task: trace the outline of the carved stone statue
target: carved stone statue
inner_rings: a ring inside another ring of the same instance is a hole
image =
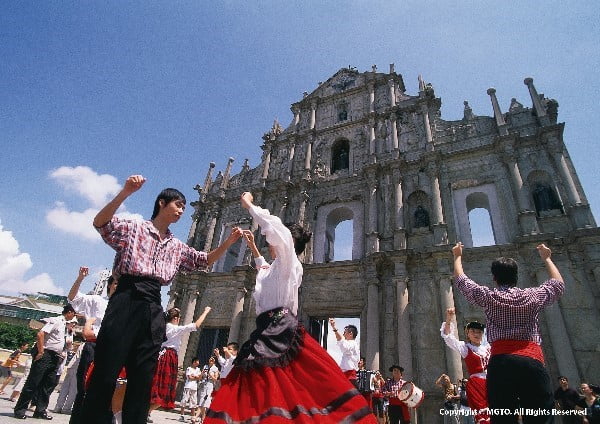
[[[426,209],[424,208],[420,205],[418,205],[414,213],[415,224],[415,228],[420,228],[429,227],[430,223],[429,215]]]
[[[555,193],[553,189],[547,185],[541,184],[537,184],[533,192],[533,197],[535,206],[538,213],[542,211],[558,209],[563,208]]]
[[[334,156],[332,160],[332,173],[338,170],[349,169],[349,154],[347,145],[342,145],[335,151]]]

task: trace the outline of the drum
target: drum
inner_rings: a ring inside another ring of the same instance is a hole
[[[404,403],[409,407],[415,408],[419,406],[423,402],[425,395],[423,391],[411,382],[408,382],[403,385],[398,393],[398,399]]]

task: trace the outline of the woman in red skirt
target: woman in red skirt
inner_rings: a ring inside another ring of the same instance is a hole
[[[184,335],[197,330],[201,325],[210,311],[211,307],[206,307],[201,315],[195,322],[182,326],[179,325],[180,319],[180,310],[177,308],[172,308],[166,311],[166,335],[167,339],[162,345],[160,352],[157,366],[152,384],[149,415],[151,412],[159,407],[166,409],[173,409],[175,405],[178,363],[178,351],[180,347],[182,338]],[[148,422],[153,422],[149,417]]]
[[[273,262],[269,265],[260,254],[254,243],[252,231],[244,230],[244,236],[254,256],[258,272],[253,296],[256,303],[257,328],[240,350],[230,374],[225,378],[208,411],[204,424],[279,423],[377,423],[364,398],[348,380],[331,357],[297,322],[298,290],[302,280],[303,268],[296,255],[301,253],[312,235],[296,224],[284,226],[278,217],[270,215],[269,211],[253,205],[253,196],[247,192],[241,196],[242,206],[248,210],[266,238]]]

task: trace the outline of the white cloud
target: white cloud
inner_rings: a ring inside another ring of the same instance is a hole
[[[94,217],[102,207],[120,191],[121,187],[114,176],[106,174],[100,175],[90,168],[85,166],[69,167],[63,166],[50,173],[50,177],[55,180],[66,190],[75,192],[91,203],[91,207],[83,211],[71,211],[64,202],[57,201],[54,207],[46,213],[46,220],[52,227],[85,240],[99,241],[100,239],[92,224]],[[117,216],[129,219],[144,219],[141,215],[129,212],[122,205]]]
[[[99,208],[103,206],[120,191],[121,187],[118,182],[117,178],[108,174],[104,174],[100,175],[90,168],[86,166],[71,167],[63,166],[50,172],[50,177],[57,181],[66,190],[73,191],[91,202],[92,206]]]
[[[26,292],[30,293],[39,291],[51,293],[62,294],[63,290],[55,285],[49,274],[43,273],[35,276],[31,279],[25,280],[25,275],[33,266],[29,253],[20,252],[18,241],[14,237],[11,231],[4,230],[0,221],[0,291],[7,293],[16,294],[20,292]]]

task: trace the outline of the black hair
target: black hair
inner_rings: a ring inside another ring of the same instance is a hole
[[[398,369],[402,374],[404,372],[404,368],[398,365],[392,365],[389,369],[390,372],[393,372],[394,369]]]
[[[70,303],[67,303],[64,307],[62,313],[62,315],[64,315],[70,312],[76,313],[75,309],[73,307]]]
[[[173,201],[181,200],[186,204],[186,199],[184,195],[179,190],[172,188],[166,188],[160,192],[155,201],[154,207],[151,219],[153,219],[157,217],[160,210],[160,200],[165,200],[165,205]]]
[[[228,347],[236,351],[236,352],[239,351],[239,344],[236,342],[231,342],[227,344],[227,348]]]
[[[491,272],[497,284],[501,286],[503,285],[512,287],[516,286],[518,279],[518,264],[514,259],[510,258],[501,257],[492,262],[491,268]]]
[[[114,279],[113,275],[110,275],[107,281],[106,292],[107,296],[108,296],[111,284],[115,281],[115,277]]]
[[[176,307],[168,309],[165,313],[165,319],[167,322],[171,322],[174,318],[180,317],[180,312],[179,308],[174,308]]]
[[[357,337],[358,333],[358,329],[353,325],[348,325],[345,327],[345,331],[346,330],[352,334],[354,339]]]
[[[298,224],[294,223],[286,223],[285,225],[290,231],[294,240],[294,245],[295,251],[297,255],[301,254],[305,249],[305,245],[309,242],[312,236],[312,232],[306,231],[303,227]]]
[[[364,356],[363,358],[362,355],[359,360],[359,361],[363,361],[363,363],[367,361],[366,360]]]
[[[197,361],[199,362],[199,358],[197,357],[193,357],[191,361],[192,364],[194,362]]]
[[[559,381],[563,379],[565,379],[568,383],[568,378],[565,376],[559,376],[557,380]]]

